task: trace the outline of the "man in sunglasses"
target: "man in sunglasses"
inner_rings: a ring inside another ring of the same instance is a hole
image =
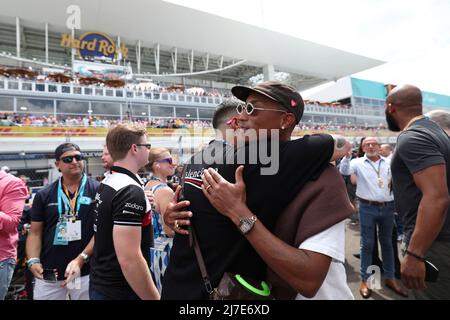
[[[89,286],[89,266],[86,262],[93,250],[93,217],[91,209],[99,183],[87,176],[84,172],[84,160],[79,146],[73,143],[63,143],[55,149],[55,165],[61,174],[59,179],[38,192],[34,199],[31,214],[31,228],[27,239],[26,250],[28,261],[28,267],[35,277],[34,300],[65,300],[68,293],[73,300],[89,300],[88,290]],[[57,281],[49,281],[44,278],[44,269],[56,269],[58,274]],[[67,231],[59,237],[57,231],[63,228]]]
[[[107,147],[114,162],[109,176],[103,180],[96,196],[97,202],[93,209],[94,219],[95,243],[91,265],[90,300],[140,300],[159,299],[159,294],[150,274],[150,248],[153,241],[150,203],[145,195],[142,181],[137,172],[148,163],[149,154],[151,146],[147,139],[147,132],[145,127],[131,124],[120,124],[109,130],[106,139]]]
[[[232,93],[241,100],[247,102],[236,107],[237,114],[227,122],[228,126],[235,129],[237,136],[249,143],[242,148],[238,148],[235,153],[237,160],[241,149],[247,156],[251,149],[252,143],[261,143],[267,131],[272,138],[268,143],[280,144],[274,153],[279,152],[279,169],[276,174],[268,175],[261,174],[262,162],[246,164],[243,176],[247,186],[246,201],[251,211],[259,216],[239,216],[239,212],[235,212],[236,216],[231,220],[219,213],[209,202],[203,192],[214,192],[214,186],[203,181],[202,177],[204,170],[210,168],[221,174],[226,180],[234,182],[238,161],[231,164],[225,162],[199,163],[198,159],[204,159],[206,154],[213,154],[222,151],[224,159],[235,150],[226,143],[211,144],[200,153],[194,155],[186,170],[183,191],[185,201],[169,205],[165,217],[177,217],[174,223],[169,219],[165,222],[178,233],[184,235],[189,232],[181,228],[187,225],[193,225],[209,275],[210,284],[202,280],[195,254],[188,238],[176,234],[168,268],[163,282],[162,299],[207,299],[212,289],[217,286],[224,272],[238,273],[243,276],[259,280],[265,279],[266,265],[261,257],[243,235],[247,235],[258,220],[270,230],[273,230],[279,214],[284,210],[308,181],[318,177],[331,161],[343,157],[351,148],[351,144],[342,139],[334,139],[329,135],[306,136],[300,139],[289,141],[293,130],[302,117],[304,106],[303,100],[298,92],[293,88],[275,81],[267,81],[254,88],[237,86],[232,89]],[[316,231],[324,230],[332,225],[327,225],[330,221],[336,223],[345,218],[333,217],[326,223],[319,222]],[[330,259],[322,259],[321,265],[330,264]],[[187,206],[189,211],[182,211]]]

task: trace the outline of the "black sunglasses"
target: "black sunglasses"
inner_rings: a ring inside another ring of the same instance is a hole
[[[151,144],[136,144],[136,146],[143,146],[150,150],[151,148]]]
[[[61,160],[65,163],[68,164],[72,163],[74,158],[77,162],[78,162],[84,159],[85,158],[81,155],[77,155],[73,156],[67,156],[60,159]]]

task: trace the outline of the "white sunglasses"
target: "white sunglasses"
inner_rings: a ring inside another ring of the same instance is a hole
[[[288,112],[281,110],[275,109],[271,109],[259,108],[255,107],[252,103],[248,102],[240,104],[236,107],[237,114],[242,114],[244,111],[248,114],[246,115],[250,115],[255,111],[253,110],[269,111],[273,111],[277,112],[288,113]]]

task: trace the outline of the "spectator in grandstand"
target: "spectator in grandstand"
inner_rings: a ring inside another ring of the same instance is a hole
[[[382,251],[385,285],[401,296],[407,296],[406,291],[396,282],[395,277],[394,250],[392,242],[392,237],[394,225],[394,213],[395,207],[394,200],[389,187],[391,179],[390,166],[390,160],[380,157],[379,152],[379,144],[377,139],[372,137],[367,137],[363,142],[362,148],[365,153],[363,157],[351,160],[350,156],[346,156],[341,163],[340,170],[341,174],[347,175],[351,175],[352,183],[357,185],[356,194],[359,200],[359,207],[361,231],[361,268],[360,272],[361,280],[359,292],[363,298],[370,298],[373,289],[368,286],[367,281],[373,272],[369,268],[373,264],[372,255],[374,244],[374,230],[377,225],[379,231],[378,235]]]
[[[435,122],[449,135],[450,135],[450,112],[443,110],[434,110],[427,113],[426,116],[430,118],[430,120],[434,121]]]
[[[18,238],[18,227],[24,208],[25,201],[28,195],[26,187],[20,179],[15,177],[7,172],[3,166],[0,172],[0,300],[4,300],[11,280],[16,263]]]
[[[94,209],[95,223],[94,222],[95,238],[94,253],[92,259],[90,297],[94,300],[116,300],[159,299],[159,294],[150,274],[150,249],[152,241],[151,222],[151,209],[150,204],[144,193],[143,182],[136,173],[148,163],[150,145],[147,141],[147,132],[144,127],[128,124],[116,126],[108,132],[106,139],[107,147],[114,161],[114,165],[111,169],[111,175],[103,181],[96,196],[97,203]]]
[[[87,300],[89,284],[89,265],[87,261],[93,250],[93,217],[91,209],[99,183],[84,174],[84,161],[79,146],[73,143],[64,143],[55,148],[55,165],[62,176],[56,181],[42,189],[34,196],[31,215],[31,228],[27,239],[26,250],[28,259],[27,264],[36,279],[34,291],[34,300],[65,300],[68,293],[73,300]],[[57,269],[57,281],[48,281],[44,276],[44,269]],[[57,231],[64,227],[66,231],[65,236],[57,237]]]
[[[303,100],[295,89],[276,82],[265,82],[252,89],[244,87],[233,87],[233,94],[247,102],[237,107],[238,115],[230,123],[239,127],[238,133],[243,131],[256,130],[256,137],[263,132],[259,129],[270,129],[280,133],[280,141],[282,145],[279,162],[279,170],[276,175],[261,175],[260,166],[248,166],[249,170],[244,172],[244,181],[248,185],[246,196],[249,210],[243,210],[233,202],[228,202],[229,209],[224,209],[223,216],[208,204],[206,191],[212,195],[218,186],[207,175],[215,168],[226,180],[232,180],[242,167],[236,172],[237,165],[229,165],[219,162],[208,165],[200,160],[212,152],[220,150],[219,155],[220,159],[234,153],[234,147],[222,141],[213,141],[201,152],[195,155],[186,170],[184,190],[184,198],[188,200],[193,216],[192,220],[207,267],[212,287],[216,287],[224,272],[236,272],[245,277],[261,280],[265,278],[265,268],[267,263],[304,297],[314,297],[322,284],[329,269],[333,255],[328,250],[328,255],[307,250],[298,250],[275,238],[266,228],[273,230],[277,217],[299,191],[312,177],[316,177],[328,166],[328,162],[346,154],[350,148],[350,144],[340,139],[337,148],[332,137],[328,135],[309,136],[289,142],[292,131],[302,116],[303,110]],[[206,281],[202,286],[198,265],[187,238],[176,236],[171,258],[176,264],[170,263],[164,280],[162,297],[167,299],[184,298],[192,299],[207,298]],[[317,234],[345,219],[351,212],[339,212],[331,210],[333,217],[326,222],[316,216],[315,223],[309,225]],[[351,293],[346,284],[345,272],[341,273],[338,288],[333,294],[351,297]],[[343,237],[344,225],[340,223],[338,233]],[[174,216],[186,217],[190,212],[174,214]],[[342,265],[343,255],[341,251],[337,259]],[[200,179],[203,172],[207,181]],[[328,239],[324,243],[337,243]],[[239,204],[245,203],[242,195]],[[342,241],[339,247],[343,250]],[[329,236],[335,240],[335,236]]]
[[[380,147],[380,154],[381,156],[389,159],[390,161],[392,157],[393,150],[392,146],[389,144],[382,144]]]
[[[450,140],[448,135],[434,122],[423,116],[422,99],[421,89],[411,85],[397,86],[387,97],[385,105],[386,120],[391,131],[401,131],[399,135],[391,166],[393,178],[393,187],[398,212],[404,222],[404,233],[403,244],[406,249],[404,258],[401,264],[402,281],[407,287],[412,289],[416,299],[450,299],[450,197],[449,193],[450,177]],[[439,269],[439,275],[436,282],[426,282],[426,259]]]

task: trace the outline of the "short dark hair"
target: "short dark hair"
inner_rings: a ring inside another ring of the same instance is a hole
[[[59,160],[62,154],[63,154],[68,151],[81,151],[79,146],[73,143],[64,143],[62,144],[61,144],[56,148],[54,153],[56,161],[57,160]]]
[[[232,117],[232,116],[237,114],[237,110],[236,109],[238,105],[242,103],[242,102],[236,99],[225,99],[223,102],[218,105],[215,112],[213,116],[212,123],[214,129],[219,129],[220,125],[221,126]]]

